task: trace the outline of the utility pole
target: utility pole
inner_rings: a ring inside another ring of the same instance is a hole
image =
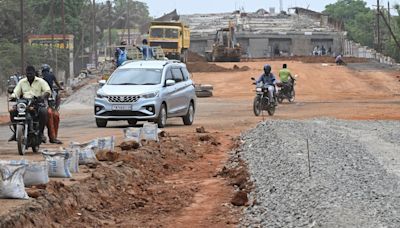
[[[92,20],[93,18],[92,24],[93,22],[92,29],[92,58],[94,55],[94,60],[93,60],[96,67],[97,67],[97,58],[96,35],[96,11],[95,0],[93,0],[92,9]]]
[[[380,4],[379,0],[377,0],[377,51],[380,52],[381,52],[381,45],[380,28]]]
[[[127,23],[128,29],[127,27],[128,31],[128,40],[127,44],[130,45],[130,1],[128,0],[127,2],[128,6],[127,7]]]
[[[386,18],[379,9],[378,11],[378,15],[382,16],[382,18],[384,22],[388,28],[388,29],[392,36],[399,50],[400,50],[400,43],[397,39],[393,31],[390,26],[390,25],[386,19]]]
[[[61,0],[61,7],[62,13],[61,11],[62,21],[63,39],[63,49],[67,48],[66,47],[66,40],[65,25],[65,20],[64,5],[64,0]]]
[[[110,59],[112,56],[112,51],[111,44],[112,46],[111,35],[111,4],[110,0],[107,1],[108,9],[108,21],[109,19],[108,28],[108,41],[109,49],[108,47]]]
[[[54,0],[51,0],[51,13],[50,11],[51,15],[51,43],[52,51],[52,55],[55,53],[53,53],[54,51],[54,32],[55,34],[54,27]]]
[[[25,56],[24,49],[24,5],[23,0],[20,0],[20,18],[21,22],[20,26],[21,31],[20,35],[21,43],[21,75],[24,74],[25,70],[25,61],[24,54]]]
[[[388,20],[389,26],[391,21],[390,7],[390,3],[388,0]]]

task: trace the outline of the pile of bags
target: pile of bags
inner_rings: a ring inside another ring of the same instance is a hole
[[[71,178],[73,173],[79,173],[79,165],[86,165],[96,163],[105,160],[114,160],[119,156],[115,151],[115,136],[99,138],[83,143],[73,142],[66,148],[60,148],[57,150],[42,150],[44,161],[12,160],[0,160],[0,198],[17,199],[29,199],[24,187],[46,184],[49,182],[49,177],[62,178]],[[130,128],[124,129],[124,143],[134,142],[138,148],[141,144],[142,140],[149,141],[159,141],[158,135],[159,131],[157,124],[149,123],[144,123],[143,128]]]
[[[45,161],[11,160],[0,160],[0,198],[19,199],[27,199],[29,198],[25,190],[25,187],[36,185],[47,184],[49,181],[49,177],[62,178],[71,178],[73,173],[79,173],[79,165],[84,165],[92,163],[97,163],[96,153],[104,151],[114,151],[115,137],[111,137],[99,138],[82,144],[76,143],[71,143],[67,149],[61,148],[57,150],[43,150],[42,153]]]

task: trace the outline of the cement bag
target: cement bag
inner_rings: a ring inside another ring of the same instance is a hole
[[[69,169],[70,163],[70,154],[66,151],[62,152],[42,152],[42,153],[48,164],[48,168],[49,168],[48,172],[50,177],[68,178],[72,177],[71,173]]]
[[[113,136],[109,136],[111,137],[98,138],[97,140],[97,144],[96,153],[103,153],[112,152],[114,151],[115,143],[115,137]]]
[[[151,123],[144,123],[141,132],[141,139],[147,140],[150,141],[159,141],[158,136],[158,128],[157,124]]]
[[[80,144],[75,142],[70,144],[70,148],[74,148],[77,149],[79,157],[79,165],[84,165],[92,163],[97,163],[98,161],[95,154],[95,150],[97,147],[98,146],[97,139],[84,143]]]
[[[23,178],[25,186],[30,186],[34,185],[47,184],[49,181],[48,171],[48,167],[47,162],[43,161],[39,162],[35,162],[26,160],[14,160],[4,161],[0,160],[0,164],[15,165],[25,165],[25,174],[24,172]]]
[[[26,165],[8,164],[0,164],[0,198],[7,199],[29,199],[29,198],[25,190],[23,178],[23,173],[24,175]]]
[[[139,143],[140,143],[141,138],[141,134],[142,128],[136,128],[131,127],[124,129],[124,141],[133,141]]]
[[[49,181],[49,172],[48,165],[46,161],[41,161],[39,162],[29,162],[26,168],[25,174],[23,178],[25,186],[30,186],[34,185],[47,184]]]
[[[70,154],[70,158],[69,169],[71,173],[78,173],[79,171],[79,149],[77,148],[68,148],[68,153]]]

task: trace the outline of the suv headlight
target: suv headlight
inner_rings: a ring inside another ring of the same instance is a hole
[[[159,93],[159,91],[156,91],[154,92],[143,94],[140,96],[147,99],[150,98],[158,97]]]
[[[106,96],[100,93],[97,93],[96,96],[98,98],[106,98]]]
[[[17,111],[20,113],[24,113],[26,110],[27,105],[23,103],[18,103],[17,106]]]

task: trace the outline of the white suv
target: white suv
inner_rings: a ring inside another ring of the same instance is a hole
[[[175,60],[156,60],[146,61],[130,61],[126,62],[116,70],[113,73],[107,81],[100,81],[101,88],[97,92],[94,108],[96,123],[98,127],[106,127],[108,121],[127,120],[130,125],[135,125],[139,120],[152,121],[156,122],[159,128],[163,128],[166,124],[167,118],[174,117],[182,117],[184,125],[190,125],[193,123],[196,104],[195,88],[185,64]]]

